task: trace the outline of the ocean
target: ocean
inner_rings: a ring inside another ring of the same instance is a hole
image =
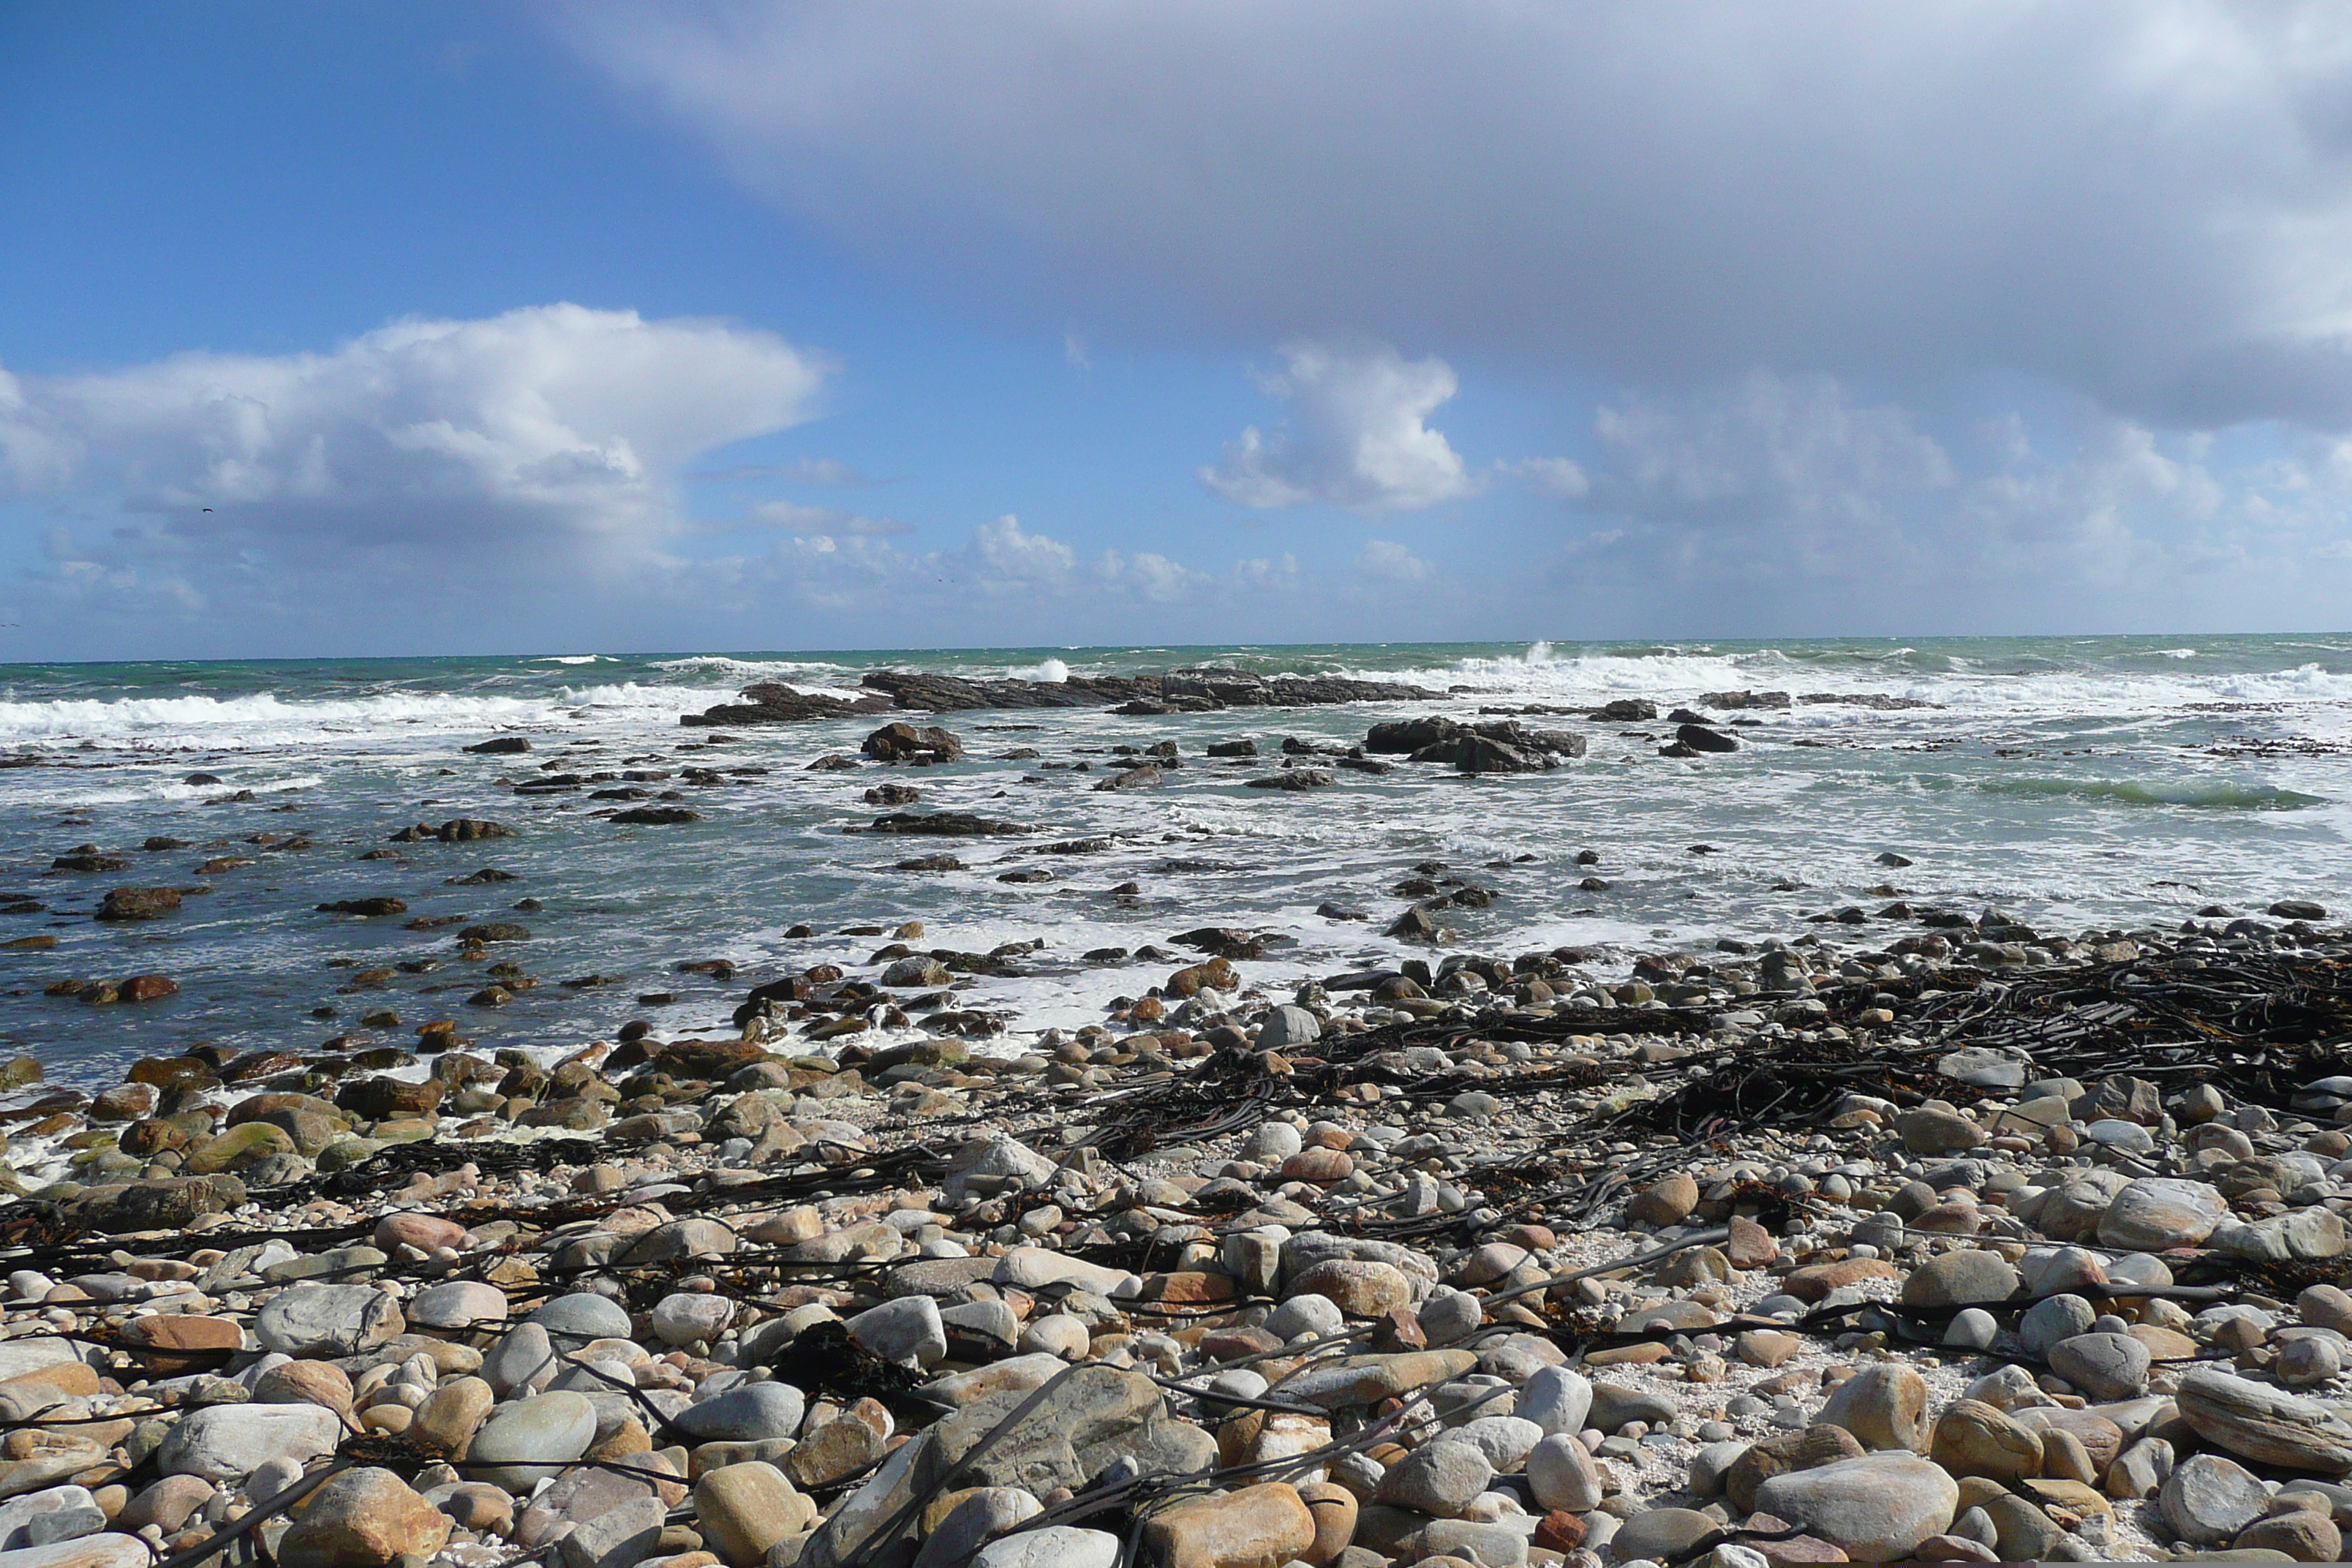
[[[1444,915],[1456,949],[1504,955],[1572,943],[1634,952],[1811,932],[1861,949],[1919,929],[1893,921],[1822,927],[1807,917],[1851,906],[1999,910],[2053,931],[2174,926],[2212,906],[2255,916],[2282,898],[2343,905],[2352,876],[2352,635],[1597,644],[1137,647],[6,666],[0,670],[1,851],[8,866],[0,947],[0,1036],[67,1083],[114,1082],[129,1061],[205,1042],[306,1052],[412,1043],[418,1026],[452,1017],[477,1049],[576,1046],[641,1017],[664,1035],[719,1027],[751,984],[824,961],[861,968],[902,921],[922,921],[919,949],[1045,944],[960,995],[1007,1022],[996,1049],[1085,1024],[1164,978],[1170,963],[1086,958],[1219,925],[1280,939],[1244,976],[1268,993],[1417,952],[1380,933],[1411,902],[1404,879],[1454,879],[1493,896]],[[1129,718],[1093,708],[904,716],[955,731],[970,754],[945,767],[809,771],[816,757],[856,752],[880,718],[703,731],[678,722],[759,679],[830,689],[881,668],[1038,679],[1198,665],[1409,682],[1449,693],[1443,700]],[[1583,734],[1588,754],[1549,772],[1470,777],[1412,763],[1301,794],[1244,787],[1279,763],[1283,740],[1344,747],[1382,719],[1650,699],[1661,711],[1737,689],[1792,693],[1790,707],[1717,712],[1741,750],[1688,760],[1659,755],[1675,726],[1538,713],[1521,721]],[[924,810],[971,811],[1034,827],[1025,839],[920,839],[844,834],[880,814],[863,792],[887,780],[915,785]],[[594,790],[517,795],[511,784],[555,771],[641,774],[702,818],[665,826],[615,826]],[[1113,747],[1174,742],[1185,764],[1153,790],[1097,792]],[[196,888],[164,919],[116,924],[90,919],[108,889]],[[52,991],[141,973],[168,974],[179,989],[163,1000],[96,1005]],[[400,828],[459,816],[503,823],[513,837],[393,844]],[[465,961],[453,933],[484,921],[529,931]],[[392,896],[408,910],[374,920],[318,912],[321,902]],[[1204,756],[1210,743],[1250,739],[1264,755],[1240,767]],[[501,734],[530,739],[527,755],[476,755],[462,748]],[[955,854],[964,870],[893,870],[924,853]],[[468,1005],[507,963],[506,1005]],[[53,870],[89,846],[109,869]],[[1056,855],[1043,846],[1097,837],[1106,847]]]

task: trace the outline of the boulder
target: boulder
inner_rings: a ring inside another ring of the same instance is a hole
[[[1924,1542],[1950,1529],[1960,1496],[1958,1483],[1938,1467],[1913,1455],[1889,1451],[1772,1477],[1757,1488],[1756,1510],[1783,1519],[1843,1549],[1855,1562],[1887,1563],[1906,1559]]]

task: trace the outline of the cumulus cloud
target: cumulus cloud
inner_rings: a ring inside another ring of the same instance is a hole
[[[2023,0],[1890,6],[1850,0],[1767,9],[1730,0],[1664,7],[1484,0],[1305,0],[1279,5],[1078,6],[1033,0],[938,10],[831,0],[723,0],[686,9],[575,5],[558,25],[614,78],[700,136],[737,176],[820,230],[940,292],[1057,325],[1076,307],[1106,332],[1219,332],[1241,343],[1345,329],[1643,390],[1698,388],[1758,365],[1919,393],[1991,373],[2022,374],[2149,424],[2216,426],[2275,416],[2337,430],[2352,423],[2351,10],[2319,0]],[[1274,496],[1294,477],[1244,449],[1230,471]]]
[[[1289,405],[1286,421],[1269,435],[1252,426],[1229,447],[1220,464],[1201,470],[1200,478],[1212,490],[1244,506],[1270,510],[1318,501],[1369,514],[1419,510],[1474,494],[1479,487],[1443,433],[1425,423],[1430,413],[1455,395],[1458,384],[1452,368],[1435,357],[1409,362],[1385,343],[1297,342],[1283,348],[1284,370],[1258,378],[1262,391]]]
[[[309,560],[368,554],[413,560],[431,550],[537,545],[561,552],[542,566],[631,559],[680,527],[672,484],[685,462],[734,441],[786,428],[811,416],[827,365],[768,332],[711,321],[646,321],[635,313],[554,304],[475,321],[400,321],[323,353],[268,356],[193,353],[116,371],[13,380],[0,391],[0,488],[118,512],[159,542],[262,548]]]
[[[1408,547],[1398,542],[1376,540],[1367,542],[1355,557],[1355,570],[1366,576],[1391,583],[1408,584],[1426,581],[1436,574],[1431,563],[1413,555]]]

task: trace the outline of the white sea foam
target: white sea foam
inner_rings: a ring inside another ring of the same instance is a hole
[[[327,739],[394,738],[405,734],[491,730],[562,722],[581,710],[671,720],[686,706],[726,700],[732,688],[706,690],[628,683],[562,689],[535,696],[490,696],[462,693],[390,692],[363,696],[288,700],[270,691],[225,698],[205,695],[0,702],[0,744],[49,746],[94,741],[133,747],[164,745],[266,747]]]

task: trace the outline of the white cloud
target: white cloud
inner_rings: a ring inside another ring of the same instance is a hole
[[[1859,399],[1828,378],[1781,379],[1758,374],[1702,394],[1618,402],[1595,419],[1601,451],[1580,513],[1603,526],[1563,549],[1578,563],[1569,580],[1681,596],[1746,629],[2117,629],[2320,624],[2344,584],[2334,563],[2352,533],[2352,471],[2337,459],[2341,445],[2276,426],[2225,449],[2214,441],[2077,409],[2071,440],[2037,442],[2015,417],[1937,440],[1907,408]]]
[[[1366,543],[1355,557],[1355,568],[1361,574],[1386,582],[1407,584],[1425,581],[1435,575],[1435,568],[1430,563],[1413,555],[1406,546],[1397,542],[1375,540]]]
[[[770,333],[713,321],[646,321],[634,313],[553,304],[474,321],[401,321],[322,353],[267,356],[194,353],[111,372],[12,380],[0,393],[0,489],[56,496],[148,521],[159,541],[247,547],[353,567],[358,554],[413,562],[435,550],[537,546],[556,551],[540,568],[630,560],[680,527],[671,487],[682,466],[701,453],[810,418],[828,367]]]
[[[1496,466],[1501,472],[1523,479],[1540,494],[1558,500],[1580,500],[1590,493],[1591,481],[1582,466],[1572,460],[1561,458],[1537,458]]]
[[[1479,487],[1444,435],[1427,425],[1427,416],[1458,390],[1452,368],[1434,357],[1407,362],[1388,345],[1296,341],[1284,347],[1285,370],[1260,379],[1261,389],[1289,405],[1289,417],[1270,436],[1249,426],[1216,466],[1201,469],[1200,479],[1217,493],[1245,506],[1268,510],[1319,501],[1368,514],[1418,510],[1474,494]]]
[[[2062,387],[2145,423],[2216,426],[2269,417],[2352,425],[2351,9],[2322,0],[1993,0],[1988,4],[1528,5],[1518,0],[1303,0],[1275,5],[1087,6],[1037,0],[947,9],[828,0],[740,0],[686,8],[573,4],[558,22],[593,61],[703,138],[735,175],[815,228],[936,292],[1054,327],[1080,307],[1098,331],[1250,342],[1340,327],[1644,391],[1701,387],[1758,365],[1922,395],[1994,370]]]
[[[866,477],[850,465],[833,458],[803,458],[782,464],[740,465],[721,469],[694,472],[685,476],[688,479],[719,482],[773,479],[805,484],[856,486],[867,483]]]

